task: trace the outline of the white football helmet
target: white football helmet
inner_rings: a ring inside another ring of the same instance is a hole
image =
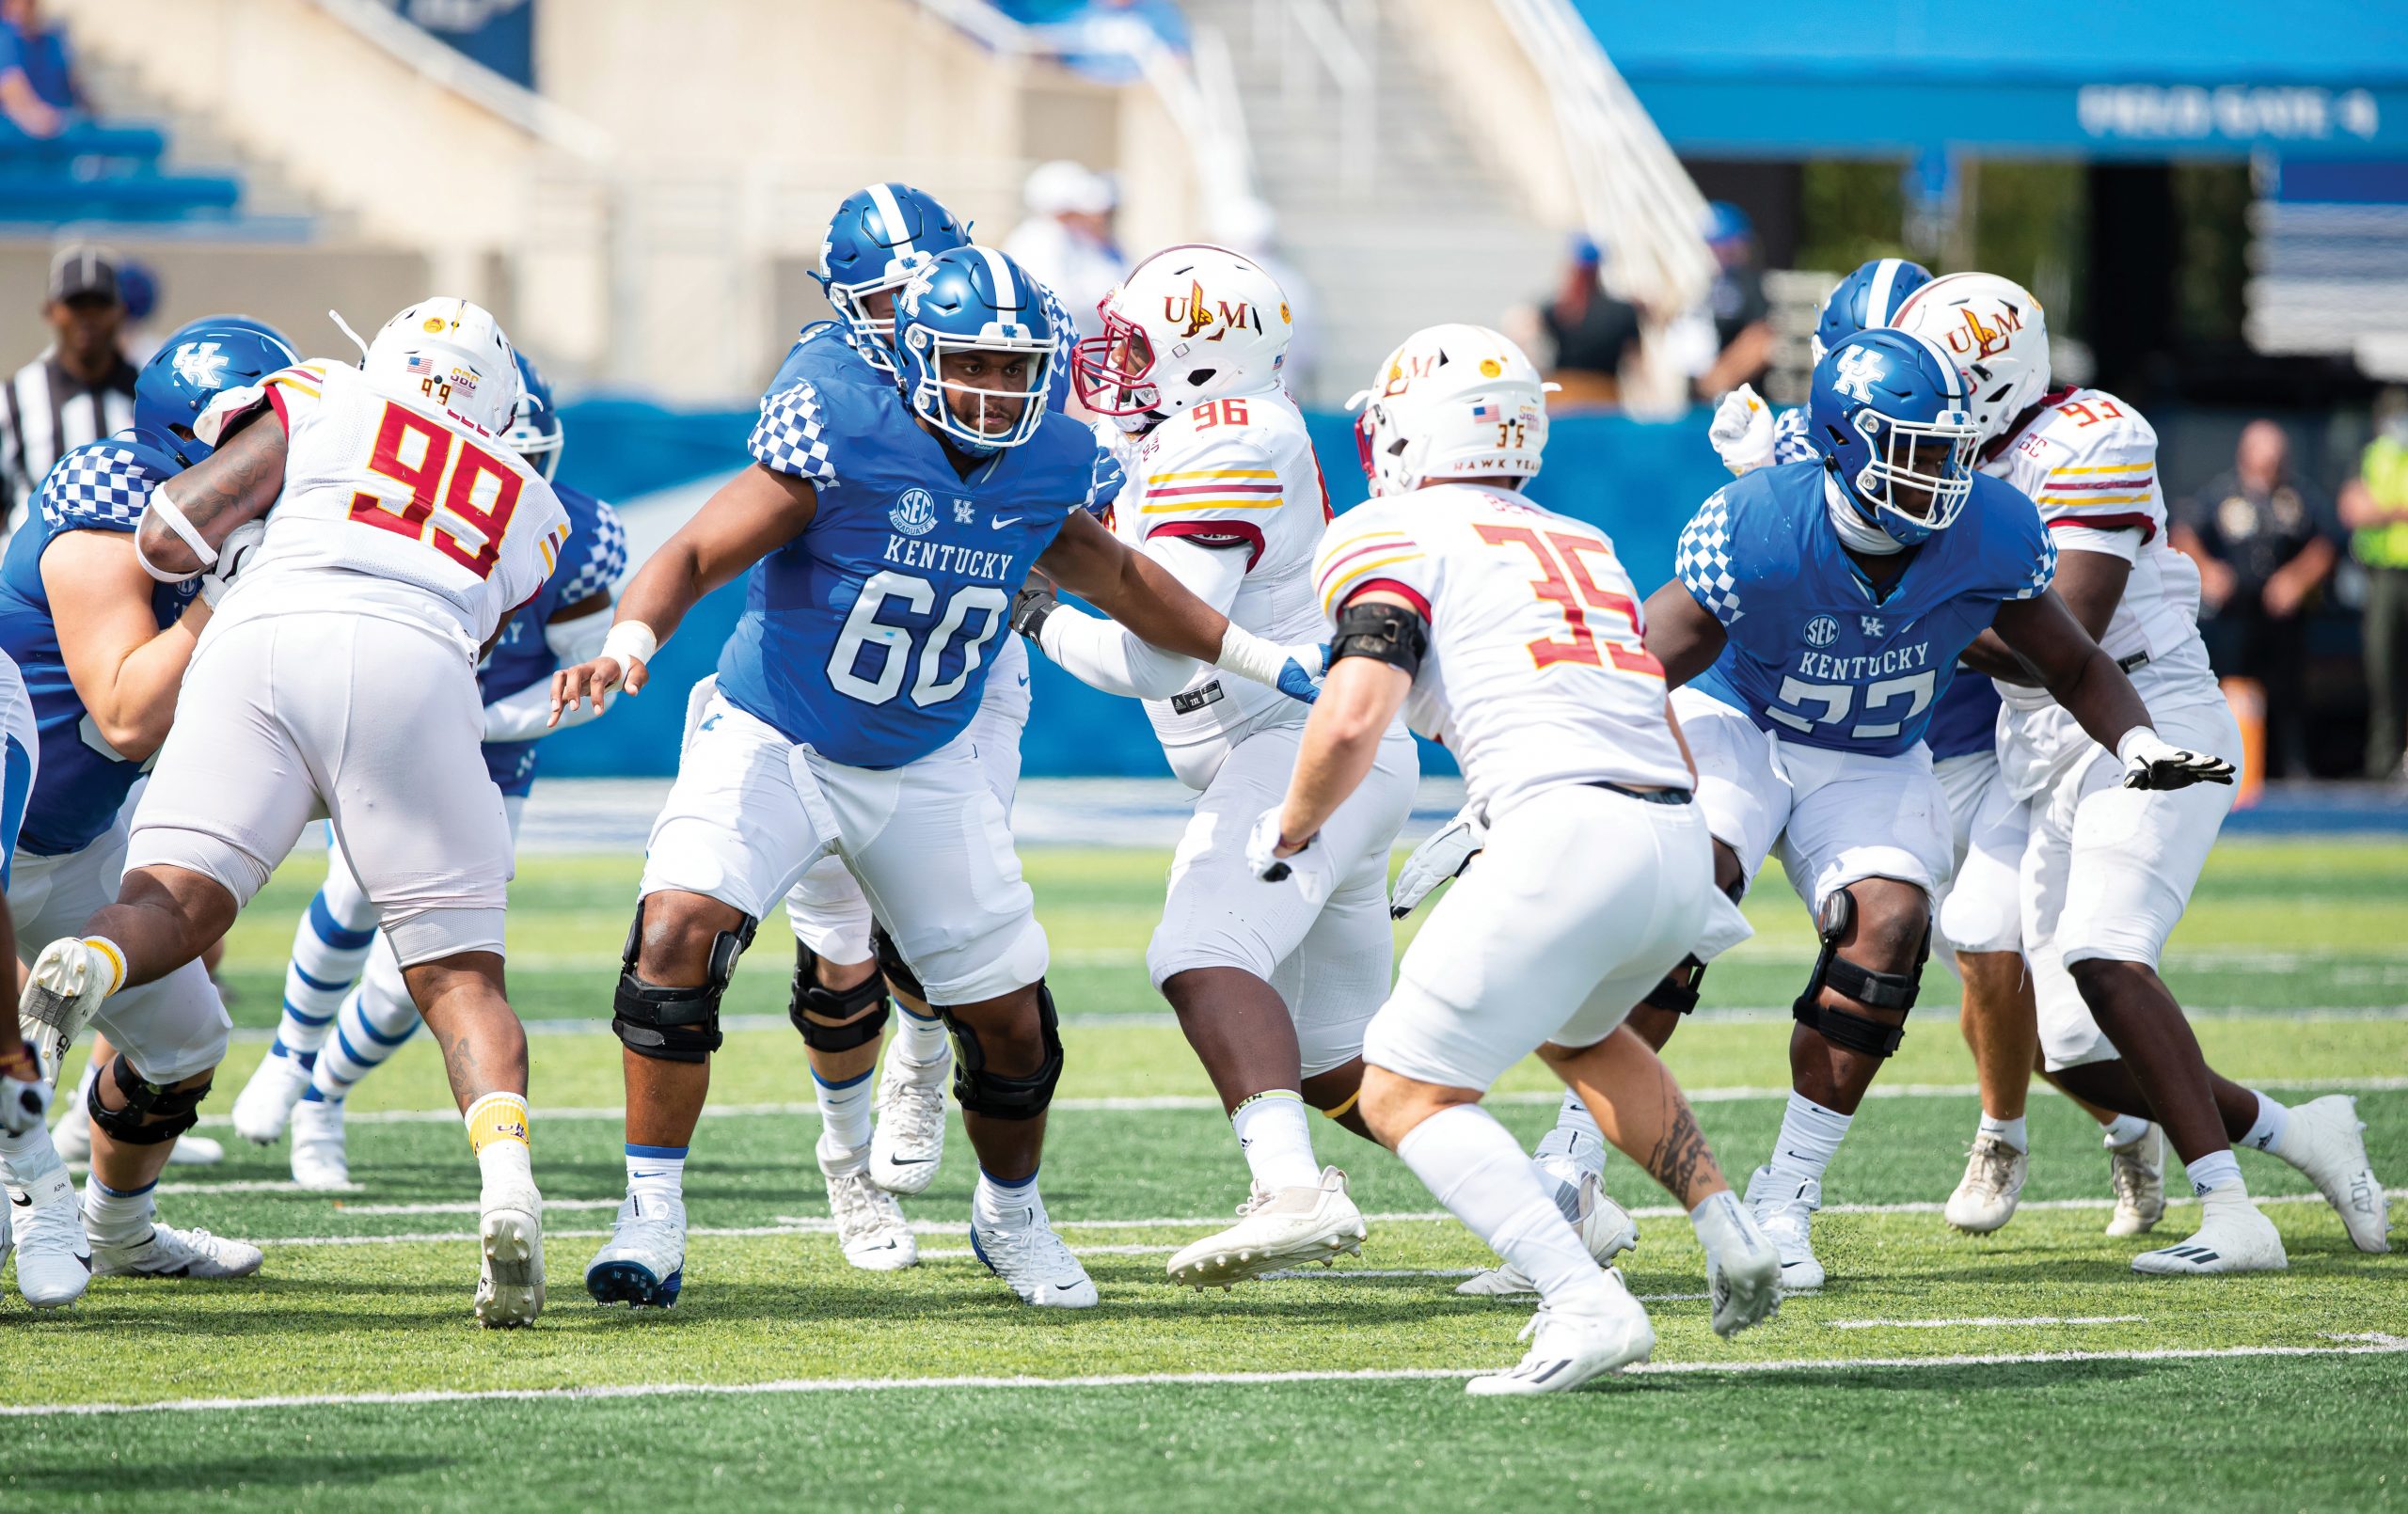
[[[1967,391],[1968,402],[1984,445],[2004,435],[2019,416],[2040,400],[2050,386],[2050,354],[2044,312],[2036,297],[2008,278],[1984,273],[1959,273],[1939,276],[1913,292],[1898,310],[1891,324],[1937,344],[1957,366]]]
[[[1093,412],[1114,418],[1124,431],[1140,432],[1195,405],[1224,396],[1254,394],[1275,386],[1292,331],[1291,309],[1277,284],[1259,264],[1238,253],[1213,244],[1183,244],[1161,250],[1139,263],[1100,305],[1103,334],[1079,342],[1072,371],[1081,402]]]
[[[1374,497],[1411,493],[1431,477],[1491,475],[1525,479],[1538,474],[1548,426],[1545,395],[1551,388],[1520,347],[1497,331],[1480,326],[1451,323],[1426,328],[1407,339],[1383,362],[1373,387],[1354,395],[1347,408],[1363,407],[1356,428],[1363,466]]]
[[[515,350],[490,312],[476,304],[453,297],[435,296],[414,303],[389,319],[368,346],[360,366],[364,374],[388,392],[420,395],[498,437],[511,429],[521,386]]]

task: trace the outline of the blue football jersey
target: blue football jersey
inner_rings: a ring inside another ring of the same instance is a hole
[[[1010,600],[1072,510],[1100,508],[1121,489],[1121,468],[1083,423],[1051,412],[1029,443],[1003,450],[963,478],[942,444],[916,425],[891,377],[822,339],[800,343],[796,381],[765,398],[749,448],[756,464],[812,482],[818,505],[810,527],[749,570],[746,609],[718,665],[721,694],[793,739],[841,764],[875,768],[897,767],[936,751],[965,727],[977,709],[996,638],[1006,633]]]
[[[1996,718],[2003,701],[1993,681],[1962,669],[1934,706],[1925,738],[1935,761],[1995,750]]]
[[[1819,455],[1814,449],[1809,435],[1809,416],[1804,406],[1780,411],[1775,418],[1773,461],[1778,465],[1817,459]]]
[[[1817,461],[1758,468],[1711,497],[1683,530],[1675,559],[1675,573],[1693,596],[1727,628],[1728,645],[1695,686],[1743,712],[1785,741],[1879,755],[1905,752],[1922,739],[1933,708],[1951,685],[1958,657],[2007,600],[2033,598],[2046,590],[2053,576],[2055,551],[2030,498],[1997,480],[1976,474],[1971,498],[1956,522],[1914,550],[1901,576],[1878,595],[1844,549],[1826,514],[1826,471]]]
[[[82,850],[107,829],[146,765],[126,760],[105,743],[68,675],[40,567],[49,544],[69,531],[92,529],[132,534],[152,487],[182,470],[177,460],[129,432],[77,447],[62,456],[41,481],[37,503],[0,558],[0,644],[24,672],[39,730],[40,762],[36,785],[20,830],[18,846],[36,855],[54,856]],[[150,595],[158,627],[170,626],[199,590],[198,578],[177,585],[156,585]]]
[[[626,536],[618,515],[609,505],[579,490],[555,483],[554,491],[567,512],[571,530],[553,573],[533,598],[512,614],[478,672],[482,699],[486,704],[550,678],[559,662],[545,638],[545,626],[561,609],[610,591],[626,569]],[[523,796],[531,790],[536,773],[538,740],[485,743],[483,749],[489,775],[505,796]]]

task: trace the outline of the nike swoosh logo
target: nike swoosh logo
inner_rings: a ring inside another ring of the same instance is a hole
[[[33,1205],[29,1193],[25,1194],[10,1194],[10,1204],[20,1207],[31,1208]]]
[[[1014,516],[990,519],[989,523],[990,529],[1001,529],[1020,522],[1022,517]]]
[[[936,1159],[908,1159],[897,1157],[890,1158],[891,1164],[895,1166],[927,1164]]]

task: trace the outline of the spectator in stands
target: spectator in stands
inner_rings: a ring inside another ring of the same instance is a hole
[[[1719,268],[1702,315],[1712,325],[1712,358],[1702,369],[1694,368],[1693,395],[1701,401],[1713,401],[1741,385],[1760,382],[1769,365],[1774,340],[1751,219],[1738,207],[1725,200],[1710,203],[1703,234]]]
[[[2307,670],[2305,615],[2337,561],[2337,524],[2331,503],[2310,481],[2292,476],[2289,440],[2281,424],[2258,418],[2242,429],[2233,467],[2177,510],[2169,530],[2172,544],[2194,560],[2200,571],[2203,634],[2243,736],[2243,794],[2266,778],[2305,774],[2306,759],[2302,697]]]
[[[1030,173],[1022,193],[1028,215],[1005,242],[1002,250],[1055,292],[1082,337],[1097,335],[1097,308],[1126,273],[1127,263],[1112,234],[1118,193],[1111,179],[1070,160],[1056,160],[1041,165]]]
[[[84,103],[69,59],[63,35],[41,24],[36,0],[0,0],[0,112],[27,135],[43,138],[55,136],[68,125],[71,113],[82,110]]]
[[[1306,394],[1319,355],[1314,294],[1299,271],[1277,254],[1277,219],[1273,207],[1259,198],[1247,197],[1220,208],[1213,216],[1212,234],[1219,244],[1246,256],[1267,272],[1283,292],[1291,310],[1291,339],[1282,365],[1285,386],[1291,393]]]
[[[55,258],[43,313],[55,335],[52,344],[0,386],[0,500],[5,500],[8,529],[13,531],[42,477],[64,451],[132,425],[136,370],[119,348],[123,309],[115,258],[105,250],[87,245],[69,248]]]
[[[2368,576],[2363,623],[2364,654],[2369,686],[2369,726],[2366,765],[2368,777],[2393,780],[2402,775],[2403,750],[2408,749],[2408,389],[2390,387],[2379,397],[2375,409],[2377,434],[2363,452],[2359,475],[2343,485],[2339,499],[2340,522],[2352,530],[2352,553]]]
[[[1562,386],[1560,394],[1549,403],[1555,408],[1611,405],[1619,401],[1622,368],[1641,339],[1637,309],[1605,291],[1600,281],[1601,249],[1586,233],[1576,233],[1571,240],[1569,261],[1557,292],[1529,312],[1527,308],[1509,318],[1509,326],[1519,324],[1539,339],[1529,344],[1549,355],[1547,378]]]

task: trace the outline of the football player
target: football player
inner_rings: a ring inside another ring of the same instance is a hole
[[[297,923],[277,1038],[233,1103],[236,1132],[262,1145],[274,1143],[292,1120],[291,1172],[303,1189],[342,1189],[350,1184],[342,1111],[352,1088],[410,1039],[421,1023],[388,941],[377,946],[376,911],[341,851],[330,848],[328,876]],[[501,440],[552,486],[571,522],[569,541],[541,591],[513,611],[477,672],[484,709],[483,755],[486,770],[501,792],[514,846],[538,763],[537,738],[547,733],[550,673],[595,654],[609,626],[612,589],[626,568],[626,535],[615,511],[592,496],[556,481],[565,438],[549,384],[531,359],[518,354],[520,393],[515,417]],[[561,729],[592,718],[590,707],[562,720]]]
[[[1706,1254],[1715,1329],[1728,1336],[1776,1308],[1779,1258],[1725,1183],[1677,1085],[1649,1048],[1620,1027],[1631,1003],[1702,938],[1717,913],[1712,846],[1661,670],[1641,644],[1642,616],[1611,543],[1592,526],[1550,513],[1521,496],[1539,465],[1548,425],[1539,373],[1511,341],[1485,328],[1447,324],[1418,333],[1384,362],[1360,422],[1374,498],[1330,528],[1314,565],[1319,606],[1334,628],[1333,670],[1307,728],[1287,792],[1249,828],[1247,866],[1280,891],[1329,899],[1356,866],[1353,838],[1334,845],[1326,828],[1378,765],[1399,713],[1457,755],[1489,845],[1405,953],[1398,984],[1365,1032],[1361,1111],[1370,1127],[1467,1226],[1533,1282],[1543,1300],[1521,1364],[1466,1385],[1478,1396],[1561,1393],[1650,1353],[1655,1337],[1645,1310],[1567,1222],[1534,1165],[1479,1102],[1499,1074],[1534,1049],[1592,1109],[1603,1128],[1688,1207]]]
[[[164,342],[137,378],[135,427],[69,451],[44,478],[37,508],[0,559],[0,645],[24,670],[45,759],[25,807],[10,869],[9,906],[21,935],[36,942],[76,928],[114,897],[126,862],[126,798],[158,751],[177,713],[180,685],[222,581],[162,585],[142,570],[134,532],[151,490],[208,459],[213,449],[195,433],[205,407],[223,392],[256,383],[296,360],[281,335],[240,317],[211,317],[182,327]],[[153,1189],[180,1136],[190,1128],[227,1044],[230,1022],[203,966],[194,961],[127,991],[101,1008],[92,1059],[75,1096],[86,1119],[61,1122],[62,1144],[91,1161],[80,1207],[64,1172],[19,1173],[20,1281],[47,1269],[71,1298],[90,1274],[222,1278],[247,1275],[261,1263],[256,1247],[156,1222]],[[53,1035],[44,1050],[54,1077],[67,1040]]]
[[[30,1206],[31,1191],[20,1186],[22,1173],[42,1181],[64,1170],[45,1124],[54,1095],[53,1080],[37,1050],[24,1039],[15,1019],[0,1015],[0,1175],[8,1177],[9,1203],[0,1206],[0,1266],[5,1266],[16,1243],[9,1210]],[[39,766],[39,733],[24,682],[13,660],[0,652],[0,840],[9,850],[0,854],[0,891],[5,891],[16,839]],[[89,1275],[71,1190],[66,1203],[47,1205],[52,1222],[64,1233],[74,1220],[69,1244],[19,1270],[19,1291],[35,1308],[55,1306],[79,1297]],[[0,901],[0,961],[15,962],[15,932],[5,901]]]
[[[1928,950],[1931,897],[1952,863],[1947,810],[1922,735],[1967,646],[1993,624],[2135,785],[2172,787],[2230,780],[2229,764],[2162,741],[2125,675],[2048,591],[2055,552],[2029,499],[1972,468],[1977,434],[1966,382],[1941,350],[1925,339],[1879,327],[1843,339],[1815,366],[1808,415],[1819,460],[1754,470],[1713,496],[1682,531],[1673,579],[1649,599],[1648,648],[1665,666],[1700,776],[1699,794],[1717,842],[1718,883],[1736,898],[1777,844],[1788,877],[1816,922],[1821,946],[1807,986],[1793,1005],[1792,1095],[1772,1158],[1750,1181],[1749,1205],[1782,1254],[1784,1289],[1814,1289],[1825,1280],[1809,1238],[1825,1172],[1879,1065],[1897,1049]],[[1694,999],[1670,977],[1632,1017],[1639,1033],[1660,1047]]]
[[[681,1172],[709,1080],[721,996],[761,916],[824,854],[841,857],[955,1038],[955,1093],[981,1166],[972,1217],[974,1250],[1027,1303],[1091,1306],[1095,1286],[1050,1225],[1036,1183],[1045,1114],[1062,1066],[1056,1017],[1043,980],[1049,955],[1001,809],[967,729],[978,711],[994,642],[1032,564],[1165,648],[1310,696],[1319,648],[1283,649],[1244,633],[1112,536],[1086,510],[1117,489],[1120,470],[1084,426],[1046,405],[1057,339],[1035,285],[1001,253],[964,245],[923,263],[896,300],[893,378],[865,364],[836,366],[767,398],[750,445],[755,465],[720,490],[628,584],[603,655],[555,676],[554,701],[563,708],[642,682],[658,639],[708,591],[749,572],[748,607],[681,757],[678,780],[654,829],[613,1011],[627,1079],[629,1193],[586,1282],[597,1301],[668,1306],[681,1290],[686,1230]]]
[[[482,1175],[477,1318],[491,1328],[531,1323],[544,1302],[540,1201],[529,1165],[525,1036],[502,989],[503,917],[512,850],[503,804],[480,754],[485,722],[474,666],[513,608],[537,592],[555,570],[570,524],[547,482],[503,444],[520,387],[514,351],[490,314],[469,302],[437,296],[399,311],[366,348],[360,366],[305,362],[216,399],[194,429],[214,454],[151,492],[133,542],[140,566],[165,582],[235,570],[183,683],[178,712],[134,828],[117,900],[36,958],[21,1007],[51,1035],[71,1036],[111,996],[182,970],[225,931],[316,813],[324,813],[378,913],[414,1001],[439,1038]],[[129,1069],[121,1054],[119,1074],[103,1079],[92,1112],[97,1127],[187,1123],[207,1078],[166,1088]]]
[[[1394,943],[1387,910],[1388,851],[1409,811],[1419,765],[1401,721],[1386,730],[1370,772],[1322,828],[1338,877],[1327,895],[1248,887],[1244,837],[1254,817],[1283,792],[1302,738],[1307,709],[1271,690],[1154,652],[1111,623],[1064,607],[1041,588],[1025,592],[1014,623],[1072,674],[1108,692],[1141,698],[1174,774],[1198,796],[1170,869],[1167,902],[1147,954],[1150,975],[1213,1081],[1252,1176],[1236,1225],[1196,1240],[1169,1258],[1169,1276],[1195,1286],[1222,1285],[1358,1248],[1367,1231],[1339,1170],[1315,1161],[1307,1105],[1368,1135],[1355,1112],[1363,1028],[1386,996]],[[1281,386],[1291,318],[1284,292],[1256,262],[1218,245],[1180,245],[1143,260],[1101,306],[1103,334],[1081,342],[1076,376],[1083,403],[1119,426],[1127,481],[1110,514],[1115,533],[1237,624],[1276,641],[1318,640],[1323,623],[1311,583],[1312,558],[1331,512],[1302,414]]]
[[[2179,919],[2232,798],[2220,784],[2167,794],[2134,785],[2075,731],[2071,713],[1988,637],[1973,648],[1978,667],[1997,676],[2006,707],[2000,761],[2005,795],[2029,806],[2029,834],[2020,863],[2020,932],[2036,983],[2037,1042],[2057,1082],[2083,1098],[2136,1120],[2155,1117],[2184,1161],[2206,1212],[2196,1236],[2133,1259],[2142,1273],[2192,1273],[2278,1270],[2287,1264],[2279,1234],[2250,1202],[2232,1148],[2242,1145],[2282,1158],[2308,1176],[2339,1213],[2353,1244],[2365,1253],[2387,1251],[2387,1201],[2369,1166],[2353,1097],[2335,1094],[2293,1109],[2213,1073],[2155,968],[2166,938]],[[2036,498],[2059,555],[2058,595],[2131,676],[2172,739],[2199,749],[2237,749],[2239,738],[2196,628],[2198,576],[2191,561],[2166,544],[2153,429],[2125,401],[2095,389],[2051,388],[2045,314],[2026,290],[1996,276],[1957,273],[1924,285],[1902,308],[1896,324],[1944,350],[1960,371],[1983,445],[1983,470]],[[2013,1083],[2028,1052],[2019,1046],[2000,1053],[1996,1071]]]
[[[1948,806],[1956,865],[1935,903],[1935,931],[1951,947],[1963,986],[1958,1023],[1975,1060],[1983,1112],[1963,1176],[1942,1209],[1948,1224],[1969,1233],[1989,1233],[2011,1219],[2029,1170],[2025,1110],[2031,1073],[2038,1063],[2033,986],[2021,949],[2019,875],[2028,820],[2024,803],[2007,794],[1999,770],[1996,728],[2001,697],[1988,678],[1956,677],[1933,710],[1925,736]],[[2111,1237],[2145,1233],[2162,1216],[2162,1138],[2153,1124],[2075,1100],[2104,1127],[2115,1207],[2106,1228]],[[1709,436],[1733,473],[1814,457],[1802,406],[1773,416],[1745,385],[1719,404]],[[1811,342],[1815,356],[1856,330],[1893,323],[1906,301],[1933,277],[1922,265],[1892,258],[1863,263],[1827,298]]]

